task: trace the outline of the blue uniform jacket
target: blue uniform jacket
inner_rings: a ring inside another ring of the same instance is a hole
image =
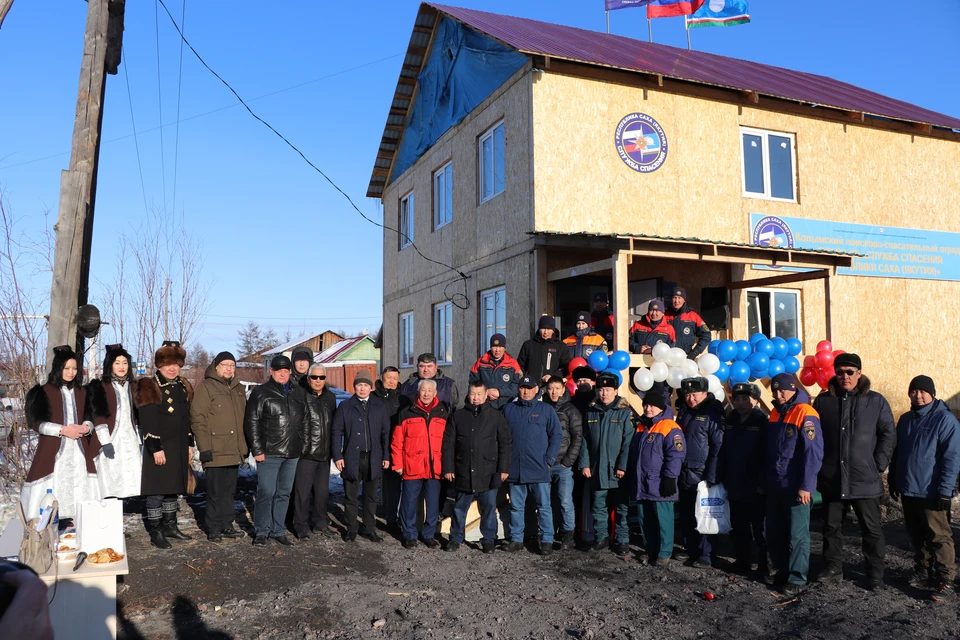
[[[893,479],[893,486],[905,496],[920,498],[934,498],[938,496],[951,496],[960,470],[960,425],[943,401],[937,400],[930,404],[917,410],[910,411],[901,416],[897,426],[897,445],[893,458],[890,474]]]
[[[562,442],[562,429],[556,411],[545,403],[537,400],[529,401],[519,399],[503,407],[502,412],[510,427],[512,434],[512,454],[508,482],[525,484],[530,483],[546,483],[551,481],[550,469],[555,463]]]
[[[722,445],[718,469],[718,480],[726,487],[730,501],[745,502],[758,500],[760,496],[758,490],[763,484],[763,463],[765,452],[765,437],[768,421],[766,414],[757,407],[744,418],[734,409],[726,418]]]
[[[801,388],[790,402],[775,408],[770,415],[766,436],[765,477],[768,491],[776,491],[789,494],[803,490],[812,493],[816,491],[818,474],[823,460],[823,436],[818,413],[808,404],[810,396]]]
[[[706,399],[693,409],[682,405],[677,422],[683,431],[687,450],[679,479],[679,487],[684,490],[695,489],[700,481],[717,482],[717,468],[719,455],[723,440],[723,425],[724,415],[721,403],[712,394],[708,394]]]
[[[588,481],[593,489],[608,489],[617,488],[620,482],[615,475],[616,470],[627,471],[630,446],[635,430],[634,414],[628,402],[622,398],[616,397],[609,407],[596,400],[588,407],[583,428],[583,439],[578,460],[579,469],[590,468],[592,476]]]
[[[661,495],[660,490],[661,477],[675,478],[679,476],[686,453],[686,447],[684,437],[679,425],[673,420],[662,413],[651,420],[645,417],[641,418],[631,442],[627,474],[630,497],[638,500],[661,501],[677,501],[678,491],[666,496]]]

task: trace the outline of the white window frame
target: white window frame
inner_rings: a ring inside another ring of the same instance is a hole
[[[767,338],[777,337],[776,324],[775,294],[786,294],[791,295],[796,299],[797,321],[797,338],[801,338],[803,334],[802,319],[802,304],[801,291],[796,289],[766,288],[748,288],[746,291],[746,303],[749,308],[750,300],[750,293],[767,293],[771,295],[771,301],[768,320],[770,329]],[[750,311],[747,307],[747,318],[749,323],[749,317]]]
[[[412,245],[414,241],[415,219],[415,202],[414,191],[411,190],[399,200],[399,247],[401,250]]]
[[[434,352],[437,358],[437,363],[441,365],[451,365],[453,361],[453,342],[452,338],[453,312],[453,306],[450,301],[436,304],[433,306]]]
[[[453,211],[452,188],[452,162],[448,162],[435,171],[433,175],[433,220],[434,230],[438,229],[452,222]]]
[[[480,330],[479,356],[488,350],[490,337],[495,333],[501,332],[506,335],[506,322],[507,318],[506,307],[506,289],[504,284],[500,286],[481,291],[480,296],[479,316]],[[494,302],[493,307],[494,318],[493,325],[489,332],[486,326],[484,317],[486,302],[488,298],[492,298]],[[496,295],[502,296],[504,301],[504,308],[503,325],[497,324],[496,313]],[[499,326],[503,327],[502,331],[498,331]]]
[[[741,126],[739,132],[741,168],[741,179],[742,197],[792,203],[798,203],[798,193],[796,141],[795,134],[784,132],[759,129]],[[772,186],[770,176],[770,166],[769,139],[770,135],[789,138],[790,142],[790,147],[793,193],[793,198],[789,199],[771,196]],[[747,191],[746,184],[746,174],[744,140],[744,134],[760,136],[762,140],[763,154],[763,169],[764,193],[759,193]]]
[[[490,200],[504,192],[506,187],[505,166],[505,146],[506,148],[504,121],[501,120],[479,136],[478,143],[479,195],[481,204]],[[502,131],[504,142],[503,157],[503,189],[496,191],[497,180],[496,171],[497,168],[496,159],[495,135],[498,130]],[[485,174],[485,155],[483,150],[484,142],[491,139],[491,148],[493,153],[492,164],[493,187],[489,196],[485,196],[486,191]]]
[[[406,312],[399,315],[398,348],[398,359],[400,368],[411,368],[415,365],[414,358],[414,316],[413,312]]]

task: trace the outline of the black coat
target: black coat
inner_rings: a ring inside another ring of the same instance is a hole
[[[315,425],[311,425],[311,420],[318,420],[308,406],[305,391],[293,382],[289,383],[289,391],[285,394],[282,386],[272,379],[254,388],[247,402],[244,419],[244,431],[251,454],[255,457],[261,455],[284,458],[298,458],[303,452],[306,435]]]
[[[394,389],[388,389],[384,388],[381,380],[377,380],[372,395],[380,399],[387,411],[390,421],[391,428],[396,427],[399,421],[398,417],[401,410],[410,407],[412,404],[411,399],[401,392],[401,387]]]
[[[501,484],[499,473],[509,473],[512,453],[512,432],[503,414],[485,402],[476,406],[471,405],[455,411],[450,418],[445,429],[442,447],[442,474],[455,473],[454,485],[457,490],[469,493],[480,492],[495,488]]]
[[[880,475],[889,465],[896,443],[896,427],[889,404],[883,396],[870,390],[870,380],[865,376],[861,376],[856,392],[849,395],[838,386],[836,378],[831,379],[826,390],[819,394],[812,406],[819,413],[824,440],[824,455],[816,486],[826,500],[848,500],[880,497],[884,494]]]
[[[189,382],[180,378],[160,385],[157,377],[140,378],[136,383],[134,399],[138,409],[139,423],[144,449],[142,464],[141,495],[166,495],[185,494],[187,490],[187,474],[191,473],[188,456],[189,448],[195,444],[190,425],[190,405],[193,395],[193,389]],[[155,464],[153,454],[162,450],[167,461],[161,467]]]
[[[761,485],[765,486],[763,480],[766,443],[765,437],[769,418],[760,408],[755,408],[744,418],[735,410],[728,415],[724,423],[723,440],[718,463],[717,478],[726,487],[730,501],[741,502],[750,502],[760,500],[758,489]]]
[[[556,404],[550,403],[548,397],[544,394],[544,402],[554,408],[558,415],[563,433],[560,449],[557,457],[558,463],[566,467],[573,467],[578,458],[582,442],[582,416],[580,412],[571,402],[569,395],[565,393]]]
[[[334,461],[345,461],[340,475],[344,480],[355,481],[360,480],[359,473],[360,452],[364,449],[368,450],[370,455],[370,478],[375,480],[382,476],[382,462],[390,462],[390,439],[391,435],[390,420],[386,407],[379,399],[371,395],[368,401],[365,415],[360,399],[354,395],[342,402],[334,415],[332,435],[332,457]]]
[[[331,448],[333,416],[336,410],[336,395],[325,385],[319,395],[309,388],[305,388],[306,399],[311,411],[311,417],[305,437],[302,457],[311,460],[324,462],[329,461]]]
[[[539,382],[546,375],[553,375],[564,377],[571,359],[568,347],[558,337],[558,332],[554,329],[553,336],[548,340],[544,340],[538,330],[533,337],[522,344],[517,360],[524,373],[534,378]]]

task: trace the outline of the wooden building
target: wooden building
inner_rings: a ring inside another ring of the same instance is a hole
[[[411,371],[418,353],[433,351],[447,373],[462,383],[493,332],[506,333],[511,354],[531,335],[540,314],[557,315],[567,336],[576,311],[589,309],[592,293],[608,291],[616,314],[616,347],[627,349],[627,327],[649,302],[677,284],[687,289],[689,303],[703,313],[717,337],[744,338],[756,331],[802,339],[808,353],[823,337],[863,358],[865,373],[898,411],[907,409],[906,387],[911,376],[930,374],[954,409],[959,409],[960,371],[940,358],[960,347],[947,322],[960,314],[960,120],[822,76],[541,22],[425,3],[420,5],[367,193],[382,200],[385,221],[403,233],[386,230],[383,237],[383,362]]]

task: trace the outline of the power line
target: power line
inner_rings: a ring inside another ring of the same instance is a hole
[[[251,316],[230,315],[210,314],[204,314],[209,317],[233,319],[260,320],[269,320],[306,321],[334,321],[354,319],[355,320],[376,319],[382,316],[361,316],[347,317],[343,316],[329,317],[285,317]]]
[[[331,78],[358,70],[396,58],[403,56],[403,53],[399,53],[323,76],[264,94],[247,100],[247,102],[251,102],[269,97]],[[238,102],[233,104],[224,106],[180,119],[175,122],[171,122],[103,141],[102,145],[126,139],[141,134],[150,133],[171,126],[240,106],[242,104]],[[6,166],[0,166],[0,171],[46,160],[70,154],[66,151]]]
[[[162,126],[162,114],[161,69],[159,35],[159,19],[158,14],[159,8],[155,2],[155,24],[157,67],[158,101],[159,121]],[[165,175],[164,160],[165,158],[162,127],[161,126],[160,137],[160,160],[162,181],[163,207],[164,212],[166,212],[166,202]]]
[[[132,103],[132,96],[129,79],[128,68],[129,64],[128,57],[128,52],[121,46],[121,56],[124,72],[132,125],[134,132],[134,140],[140,181],[145,211],[148,214],[149,209],[147,203],[141,160],[134,116],[134,111]]]
[[[156,0],[164,9],[182,40],[204,67],[212,74],[236,97],[251,116],[265,126],[284,142],[294,151],[312,168],[318,173],[338,192],[345,198],[352,207],[362,218],[375,226],[394,232],[408,241],[420,257],[429,262],[446,268],[456,273],[464,282],[464,287],[469,276],[453,266],[429,257],[423,253],[410,237],[401,231],[382,223],[377,222],[366,215],[354,202],[351,197],[317,166],[295,145],[269,123],[255,113],[234,88],[211,67],[205,61],[183,34],[163,0]],[[447,299],[458,308],[465,309],[469,307],[469,299],[463,295],[463,303],[455,295]]]
[[[176,198],[178,167],[178,154],[179,132],[181,97],[182,77],[183,47],[183,40],[181,39],[180,45],[177,94],[177,106],[176,125],[173,188],[172,207],[176,210]],[[181,28],[185,30],[185,8],[186,0],[182,0]]]

